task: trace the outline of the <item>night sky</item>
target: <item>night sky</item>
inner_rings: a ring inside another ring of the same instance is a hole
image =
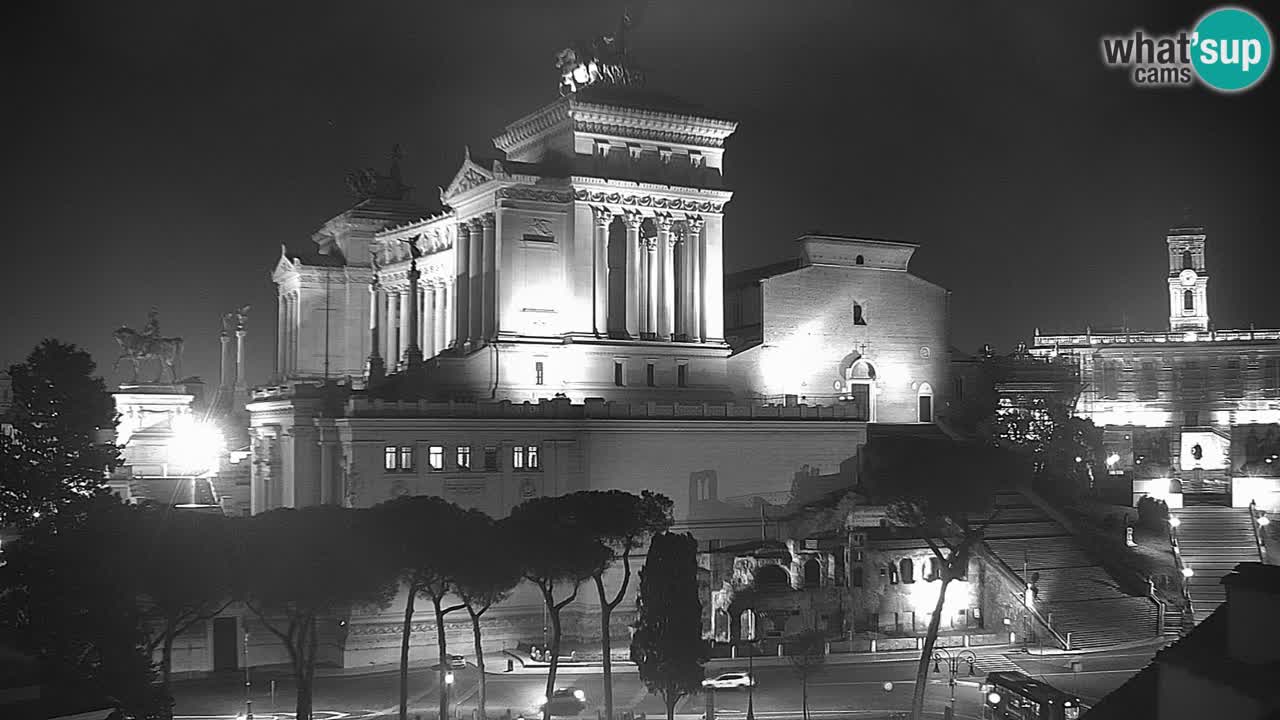
[[[634,62],[647,70],[651,84],[740,122],[726,149],[725,179],[736,194],[725,215],[726,270],[733,271],[794,256],[796,236],[814,230],[919,243],[912,271],[953,291],[953,344],[969,352],[988,342],[1005,351],[1035,330],[1081,329],[1086,325],[1162,329],[1167,321],[1163,233],[1187,212],[1209,231],[1210,312],[1217,327],[1280,326],[1273,279],[1278,267],[1277,73],[1250,92],[1228,97],[1203,89],[1140,90],[1100,61],[1099,36],[1189,29],[1212,3],[1035,3],[650,0],[631,36]],[[587,39],[616,28],[621,0],[585,2],[113,2],[27,3],[6,15],[3,208],[6,228],[0,290],[0,364],[20,361],[43,336],[73,342],[91,351],[107,379],[117,352],[109,332],[120,323],[142,328],[149,306],[159,307],[163,332],[188,341],[184,372],[216,385],[220,314],[249,302],[250,383],[267,381],[274,361],[275,295],[269,275],[283,242],[302,249],[319,225],[351,204],[342,178],[353,168],[385,167],[390,146],[402,144],[404,176],[431,208],[461,162],[464,144],[483,151],[506,124],[558,97],[554,53],[573,39]],[[1275,35],[1280,16],[1261,12]]]

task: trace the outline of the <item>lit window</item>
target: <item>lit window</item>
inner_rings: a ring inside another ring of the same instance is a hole
[[[614,361],[614,381],[615,385],[621,387],[625,385],[624,378],[624,366],[622,361]]]
[[[678,387],[688,387],[688,364],[681,364],[677,366],[677,383]]]
[[[514,446],[512,455],[513,461],[513,469],[518,470],[535,470],[539,469],[538,446]]]
[[[402,471],[412,471],[414,467],[413,458],[413,448],[410,446],[401,446],[399,449],[399,464],[398,469]]]
[[[444,446],[431,446],[429,449],[429,461],[430,469],[434,471],[442,471],[444,468]]]
[[[651,362],[646,364],[646,382],[647,386],[652,387],[656,386],[655,369],[655,364]]]
[[[470,446],[458,446],[456,453],[456,465],[459,470],[467,470],[471,469],[471,450]]]
[[[535,364],[535,384],[540,386],[544,384],[544,363],[538,360]]]
[[[396,446],[386,446],[384,450],[384,469],[387,471],[393,471],[397,469],[397,450]]]
[[[498,470],[498,449],[494,446],[486,446],[484,449],[484,469],[488,471]]]

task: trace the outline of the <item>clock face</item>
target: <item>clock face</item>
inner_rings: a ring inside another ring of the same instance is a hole
[[[1180,281],[1183,286],[1190,286],[1195,284],[1197,280],[1197,275],[1195,271],[1190,269],[1184,269],[1179,276]]]

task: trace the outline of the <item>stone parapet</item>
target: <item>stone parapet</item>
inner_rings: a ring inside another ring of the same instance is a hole
[[[528,418],[545,419],[645,419],[778,420],[827,420],[864,421],[856,407],[841,405],[755,405],[730,403],[630,402],[587,398],[583,404],[573,404],[567,399],[544,400],[537,403],[430,401],[388,401],[364,398],[351,398],[347,404],[347,417],[438,417],[516,419]]]

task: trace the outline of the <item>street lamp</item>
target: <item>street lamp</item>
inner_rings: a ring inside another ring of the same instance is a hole
[[[969,676],[975,675],[974,664],[977,658],[973,651],[963,650],[955,654],[944,648],[938,648],[932,656],[934,663],[934,673],[941,672],[940,664],[945,662],[949,671],[950,705],[946,710],[945,717],[949,720],[954,716],[956,679],[962,662],[967,663]]]
[[[217,426],[209,422],[198,421],[185,413],[175,418],[172,424],[173,433],[168,445],[169,465],[175,468],[178,473],[191,475],[191,502],[177,507],[204,507],[197,501],[196,490],[196,479],[216,470],[224,448],[224,439]]]
[[[454,682],[454,674],[451,670],[445,672],[444,681],[444,689],[443,708],[446,718],[450,710],[451,695]],[[445,720],[443,716],[440,720]]]
[[[253,720],[251,693],[250,673],[249,658],[249,633],[245,629],[244,636],[243,650],[245,671],[245,697],[246,709],[245,720]]]

